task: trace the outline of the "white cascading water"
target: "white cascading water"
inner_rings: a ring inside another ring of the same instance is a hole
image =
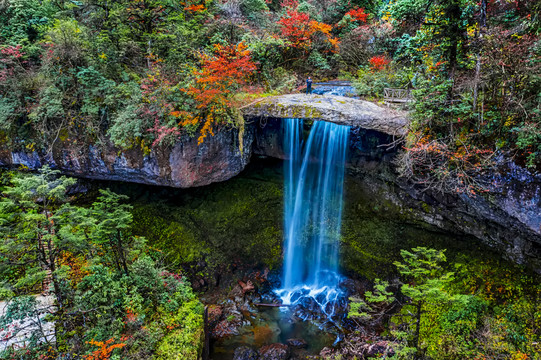
[[[312,127],[306,145],[302,147],[302,119],[284,119],[284,146],[288,156],[285,166],[285,200],[284,218],[285,247],[282,288],[276,291],[285,305],[307,304],[317,305],[328,317],[332,317],[334,310],[333,304],[341,295],[338,285],[340,281],[338,266],[339,248],[344,187],[345,164],[348,144],[349,127],[321,121],[316,121]]]

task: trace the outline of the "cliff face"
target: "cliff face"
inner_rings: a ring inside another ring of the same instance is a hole
[[[493,174],[492,182],[494,186],[490,193],[476,196],[460,195],[445,195],[424,191],[398,178],[392,160],[398,148],[388,147],[395,140],[391,134],[353,124],[351,129],[348,165],[349,172],[371,197],[377,211],[392,214],[401,222],[413,223],[455,233],[472,235],[501,252],[514,261],[527,264],[541,273],[541,176],[532,174],[510,162],[500,161],[499,170]],[[94,179],[110,180],[185,188],[200,186],[230,179],[242,171],[253,154],[285,159],[281,122],[280,118],[247,118],[248,124],[242,137],[242,152],[239,145],[239,132],[235,129],[229,129],[218,132],[198,147],[196,138],[183,137],[174,146],[157,149],[146,155],[139,149],[122,151],[112,146],[102,146],[72,147],[58,144],[49,155],[32,152],[11,151],[4,149],[0,151],[0,166],[22,166],[35,170],[45,164],[58,168],[68,175]],[[312,120],[307,119],[304,124],[308,131]]]
[[[238,130],[232,129],[218,132],[215,136],[209,137],[201,145],[197,145],[197,138],[185,136],[173,146],[154,149],[150,154],[144,154],[140,148],[122,151],[110,145],[96,147],[92,145],[78,147],[62,144],[56,144],[51,154],[40,154],[36,151],[30,152],[3,150],[0,154],[0,165],[16,167],[23,166],[32,169],[37,169],[46,164],[59,169],[65,174],[84,178],[130,182],[183,188],[201,186],[229,179],[243,170],[250,160],[254,133],[250,128],[245,132],[240,140]],[[241,139],[243,147],[238,146]]]
[[[460,235],[471,235],[501,253],[507,258],[521,264],[527,264],[541,274],[541,177],[531,174],[512,163],[502,161],[499,167],[499,172],[494,174],[494,187],[489,193],[475,196],[463,194],[454,195],[437,193],[417,188],[397,177],[393,164],[384,160],[380,162],[361,160],[350,167],[350,171],[367,193],[371,195],[371,202],[383,213],[393,213],[399,222],[414,223],[424,226],[428,225],[434,228]]]

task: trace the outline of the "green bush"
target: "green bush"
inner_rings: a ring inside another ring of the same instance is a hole
[[[358,95],[368,98],[378,99],[383,99],[384,93],[384,88],[407,88],[413,75],[407,70],[398,71],[397,69],[391,68],[377,71],[366,67],[361,67],[357,73],[357,78],[353,83],[354,86]]]
[[[162,314],[163,325],[169,330],[158,344],[156,351],[155,359],[160,360],[167,360],[171,359],[180,360],[199,360],[202,353],[204,341],[203,305],[196,299],[184,303],[177,309],[175,313],[167,312]]]

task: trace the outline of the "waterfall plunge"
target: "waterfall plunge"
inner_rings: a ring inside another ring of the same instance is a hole
[[[341,294],[338,288],[340,277],[338,271],[338,259],[344,184],[345,162],[348,143],[349,127],[320,121],[314,123],[304,149],[302,145],[302,119],[284,119],[284,145],[289,159],[285,165],[285,252],[283,278],[283,286],[277,293],[285,304],[295,305],[307,299],[311,302],[315,302],[323,312],[331,317],[333,309],[332,304]]]

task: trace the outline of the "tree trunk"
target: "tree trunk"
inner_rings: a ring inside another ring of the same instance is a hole
[[[419,349],[419,345],[420,331],[421,317],[422,311],[421,313],[422,307],[422,303],[420,300],[416,305],[416,312],[415,317],[416,321],[416,325],[413,342],[414,347],[417,351],[418,353]]]
[[[481,40],[485,31],[486,27],[487,0],[481,0],[481,6],[479,16],[479,27],[477,43],[476,66],[474,85],[473,108],[474,113],[477,109],[478,97],[478,90],[480,78],[481,64],[481,46],[482,48]]]
[[[457,0],[451,0],[446,10],[449,21],[448,30],[450,45],[448,50],[449,68],[449,79],[454,80],[457,65],[458,49],[459,38],[461,37],[460,30],[460,21],[461,13],[460,6]]]
[[[118,248],[118,252],[122,266],[126,276],[130,276],[129,275],[126,258],[125,255],[122,242],[122,236],[120,230],[117,231],[117,235],[118,241],[117,240]]]
[[[119,260],[119,256],[117,253],[117,247],[114,243],[113,239],[110,236],[109,241],[112,253],[115,263],[117,270],[120,273],[122,270]]]

